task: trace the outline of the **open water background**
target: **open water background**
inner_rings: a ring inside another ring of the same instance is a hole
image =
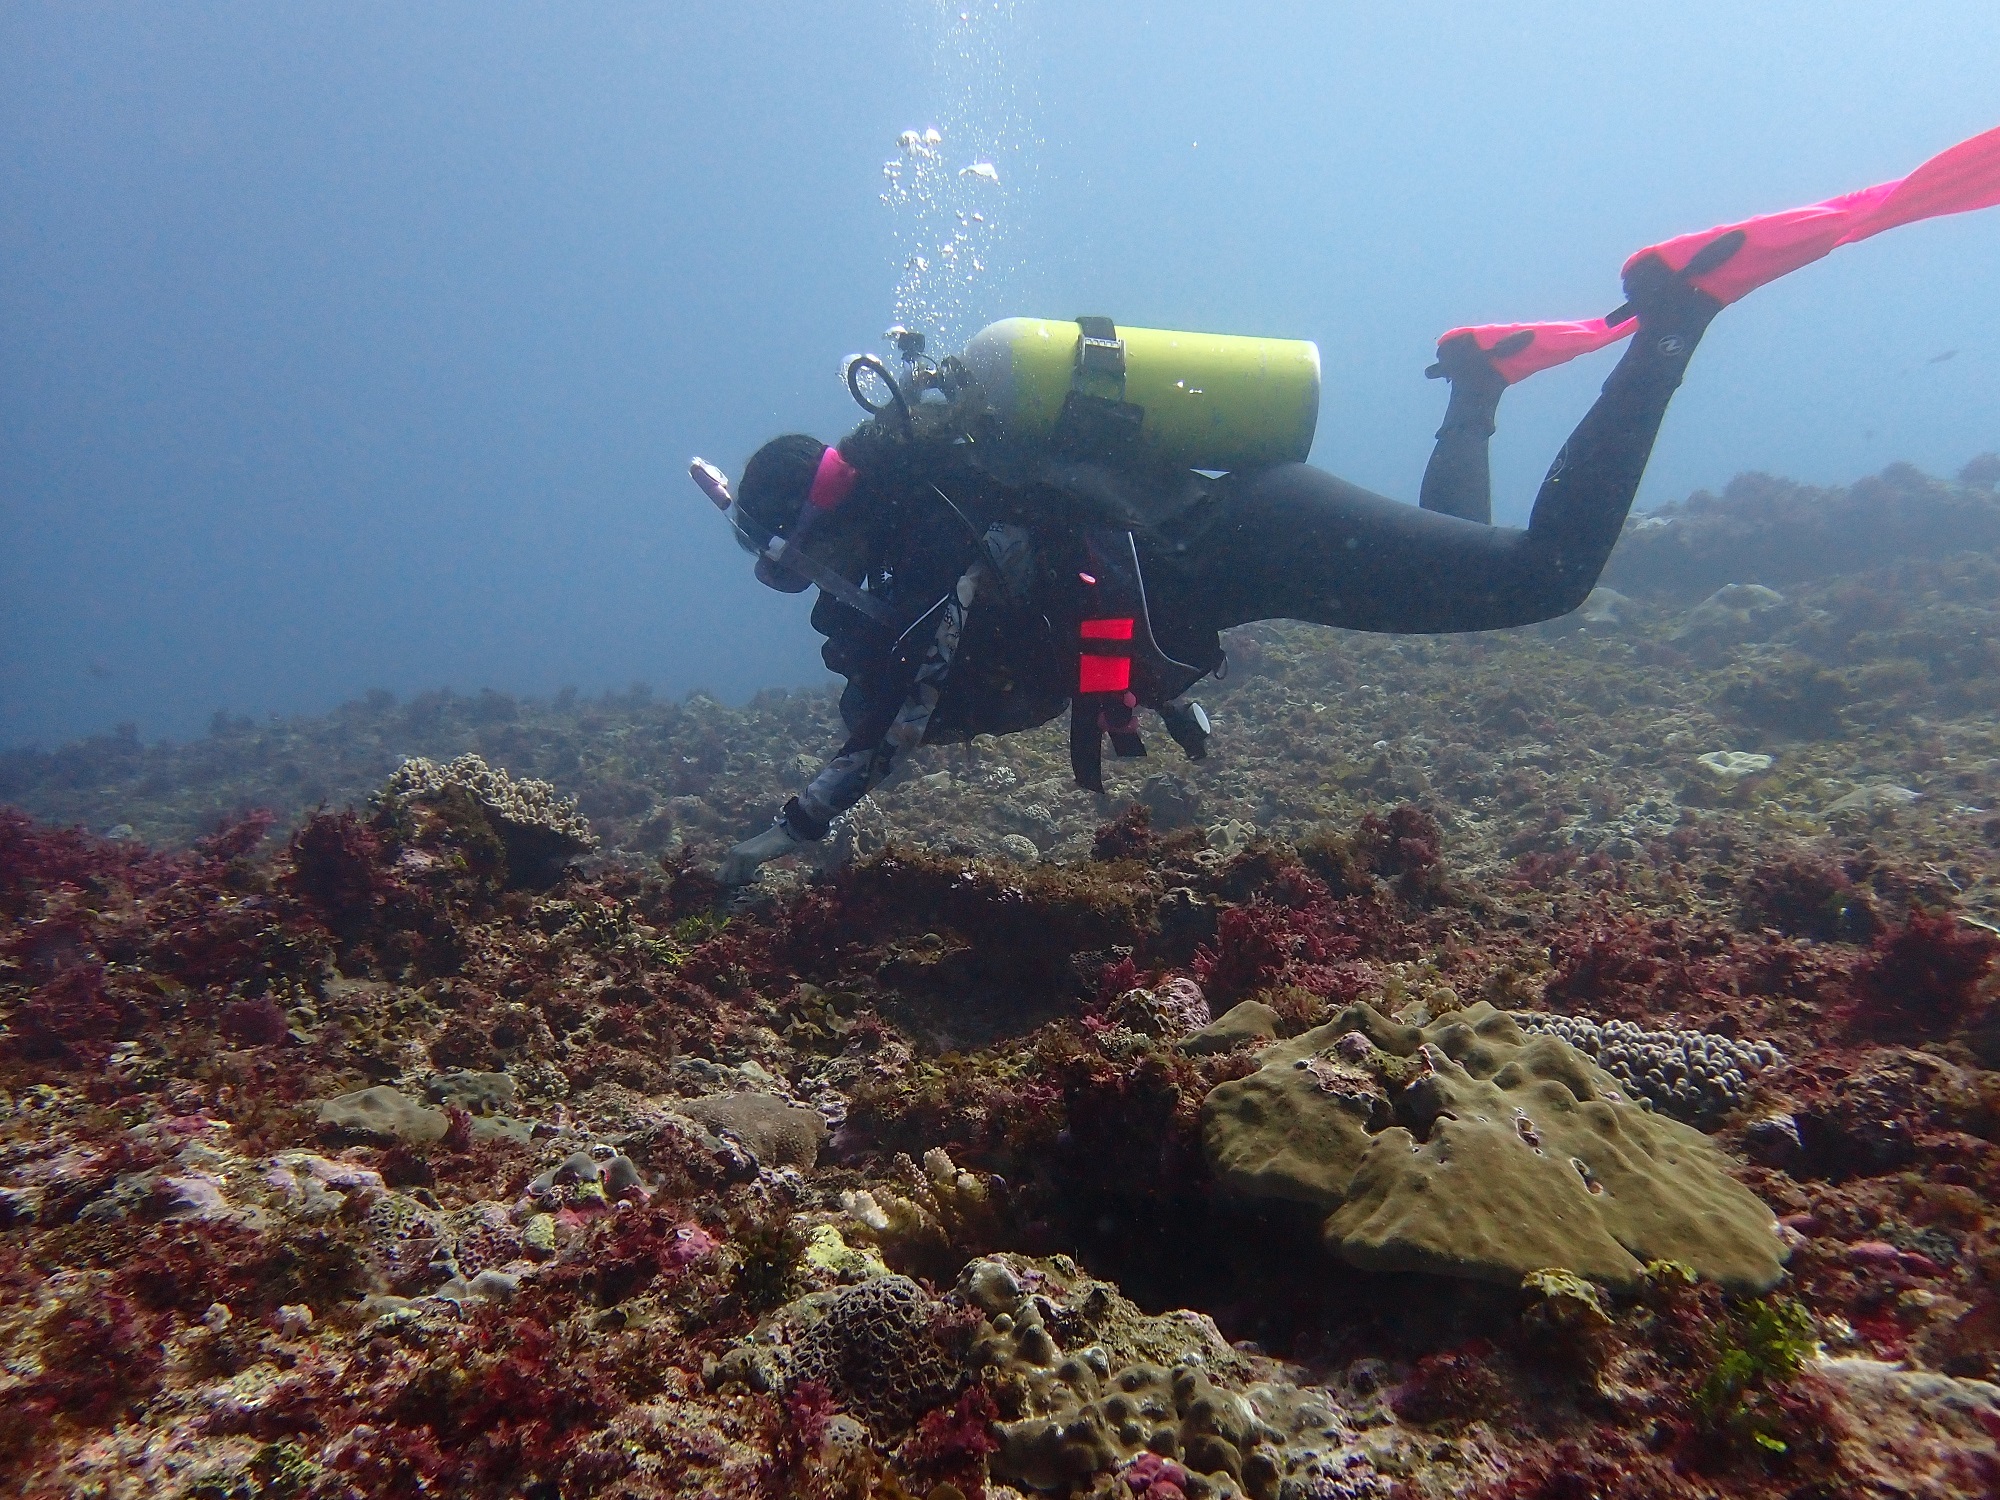
[[[1625,254],[1663,236],[1897,177],[1934,151],[2000,121],[2000,32],[1990,3],[1689,3],[1636,15],[1578,3],[1147,5],[852,0],[844,5],[98,5],[12,0],[0,26],[0,745],[48,743],[130,722],[145,736],[196,734],[214,713],[314,712],[368,689],[709,688],[726,698],[821,678],[803,602],[765,593],[679,471],[694,451],[735,469],[762,438],[792,428],[834,437],[852,421],[836,362],[915,310],[958,334],[1024,311],[1317,339],[1327,374],[1316,462],[1412,499],[1444,392],[1420,377],[1435,335],[1455,323],[1604,313]],[[1720,320],[1668,422],[1640,503],[1662,503],[1752,468],[1831,485],[1904,459],[1941,474],[2000,442],[2000,213],[1901,229],[1770,286]],[[1510,395],[1495,464],[1501,519],[1522,520],[1537,477],[1614,356],[1602,354]],[[961,213],[984,212],[976,271],[912,273]],[[939,128],[938,160],[919,192],[883,176],[901,130]],[[998,182],[958,173],[986,159]]]

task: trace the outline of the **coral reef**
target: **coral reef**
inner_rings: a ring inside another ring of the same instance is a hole
[[[374,799],[382,817],[402,822],[416,805],[437,810],[446,818],[474,806],[504,848],[508,886],[542,888],[552,883],[566,863],[596,847],[597,841],[573,800],[561,797],[550,783],[532,779],[517,781],[504,771],[489,766],[478,754],[466,753],[441,766],[420,756],[407,761],[389,778]]]
[[[191,746],[145,746],[128,734],[1,758],[0,920],[0,1484],[8,1494],[214,1497],[1197,1497],[1976,1497],[2000,1489],[2000,657],[2000,566],[1966,547],[1997,514],[1988,472],[1946,486],[1900,471],[1835,494],[1754,481],[1631,526],[1605,597],[1548,628],[1450,640],[1390,640],[1271,625],[1232,632],[1209,761],[1115,765],[1106,799],[1071,790],[1060,730],[923,753],[812,868],[774,871],[754,898],[719,911],[707,861],[790,791],[836,731],[828,694],[766,694],[752,702],[376,695],[317,720],[219,722]]]

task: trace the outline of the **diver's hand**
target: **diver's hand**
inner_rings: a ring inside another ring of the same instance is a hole
[[[785,822],[780,821],[764,832],[742,842],[732,848],[725,857],[718,871],[718,882],[726,888],[741,887],[753,880],[764,863],[800,849],[805,841],[795,836]]]

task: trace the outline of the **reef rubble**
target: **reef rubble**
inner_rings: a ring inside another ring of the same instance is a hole
[[[1864,558],[1760,542],[1813,498],[1760,480],[1696,505],[1631,538],[1617,601],[1542,629],[1458,640],[1371,640],[1281,625],[1235,633],[1211,762],[1127,762],[1102,801],[1065,787],[1058,734],[921,752],[912,778],[869,802],[815,868],[776,871],[753,900],[719,903],[711,863],[832,733],[824,694],[753,701],[382,699],[168,749],[115,737],[6,761],[0,817],[0,1489],[33,1497],[709,1496],[1329,1500],[1982,1496],[2000,1492],[2000,950],[2000,564],[1923,539]],[[1953,487],[1895,471],[1833,502],[1841,515],[1946,500],[1957,525],[1988,514],[1985,469]],[[1711,577],[1728,552],[1792,571]]]

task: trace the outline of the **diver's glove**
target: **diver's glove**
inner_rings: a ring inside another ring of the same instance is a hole
[[[741,887],[753,880],[764,863],[801,849],[808,841],[795,834],[783,816],[769,829],[734,846],[725,857],[718,872],[718,881],[725,888]]]

